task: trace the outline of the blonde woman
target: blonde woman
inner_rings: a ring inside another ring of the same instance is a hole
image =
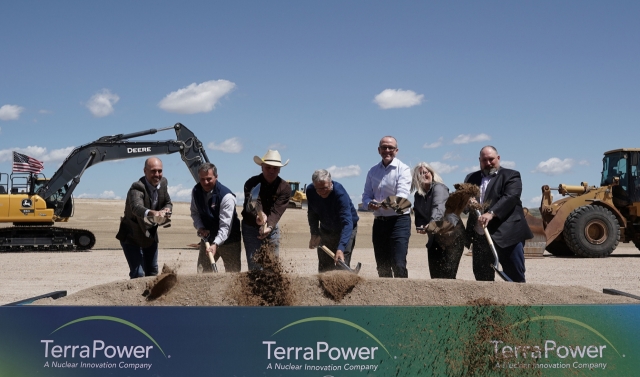
[[[419,234],[426,234],[426,225],[433,221],[443,220],[445,212],[445,203],[449,196],[449,190],[441,178],[430,165],[425,162],[420,162],[413,168],[411,190],[414,194],[414,208],[416,229]],[[444,244],[439,236],[430,234],[426,245],[427,250],[429,270],[431,278],[455,279],[460,261],[464,248],[464,242],[458,242],[450,246]]]

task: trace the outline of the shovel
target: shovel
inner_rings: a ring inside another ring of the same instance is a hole
[[[341,260],[338,260],[338,263],[343,269],[353,273],[358,274],[361,268],[361,264],[362,263],[358,262],[356,268],[352,269]],[[335,260],[335,254],[330,249],[323,245],[319,247],[333,259]]]
[[[263,213],[261,205],[258,201],[261,185],[259,182],[251,191],[250,194],[249,199],[246,204],[246,208],[247,212],[251,213],[257,217],[255,218],[263,218]],[[260,226],[262,235],[266,230],[267,224],[266,221]]]
[[[205,247],[205,251],[210,261],[213,272],[216,273],[218,272],[217,265],[216,265],[213,253],[206,251],[210,246],[210,244],[207,239],[206,237],[202,237],[201,235],[202,242],[204,243]]]
[[[504,271],[500,271],[499,266],[499,258],[490,234],[487,228],[483,226],[484,233],[494,256],[494,263],[492,266],[496,273],[505,281],[509,282],[513,282],[513,280],[507,276]],[[479,219],[481,215],[480,211],[476,209],[476,213]]]

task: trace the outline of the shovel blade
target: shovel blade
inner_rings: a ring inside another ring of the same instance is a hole
[[[504,281],[509,282],[513,282],[513,280],[507,276],[504,272],[504,271],[499,270],[495,265],[492,265],[492,266],[495,271]]]
[[[259,182],[251,191],[250,194],[249,199],[246,204],[246,211],[255,215],[262,211],[258,202],[261,185]]]

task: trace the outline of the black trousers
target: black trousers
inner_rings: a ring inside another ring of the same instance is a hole
[[[505,248],[504,249],[494,244],[499,260],[499,262],[505,274],[515,282],[525,283],[525,273],[524,242],[520,242],[516,244]],[[494,257],[486,238],[477,234],[473,243],[472,262],[474,275],[477,281],[495,281],[495,272],[492,266],[494,263]]]
[[[411,218],[409,214],[386,217],[378,217],[374,220],[372,238],[378,274],[379,277],[386,277],[407,278],[408,274],[406,256],[407,258],[409,238],[411,233]]]
[[[460,221],[449,235],[433,235],[434,239],[427,248],[429,272],[432,279],[456,279],[458,268],[464,249],[464,227]]]
[[[321,244],[325,246],[335,253],[339,244],[341,233],[339,232],[330,232],[321,228],[320,230]],[[335,265],[335,261],[326,253],[321,248],[317,248],[318,258],[318,272],[323,272],[342,269],[341,267]],[[357,226],[354,227],[350,238],[343,252],[344,254],[345,264],[350,267],[350,262],[353,249],[355,245],[357,233]]]

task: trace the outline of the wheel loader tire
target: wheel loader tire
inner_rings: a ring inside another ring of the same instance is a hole
[[[611,211],[604,207],[596,205],[590,205],[577,208],[566,219],[563,233],[563,237],[567,245],[577,256],[591,258],[601,258],[609,256],[617,247],[620,237],[620,227],[618,221]]]
[[[550,253],[555,256],[575,256],[574,252],[568,247],[561,233],[552,243],[546,246],[546,250]]]

